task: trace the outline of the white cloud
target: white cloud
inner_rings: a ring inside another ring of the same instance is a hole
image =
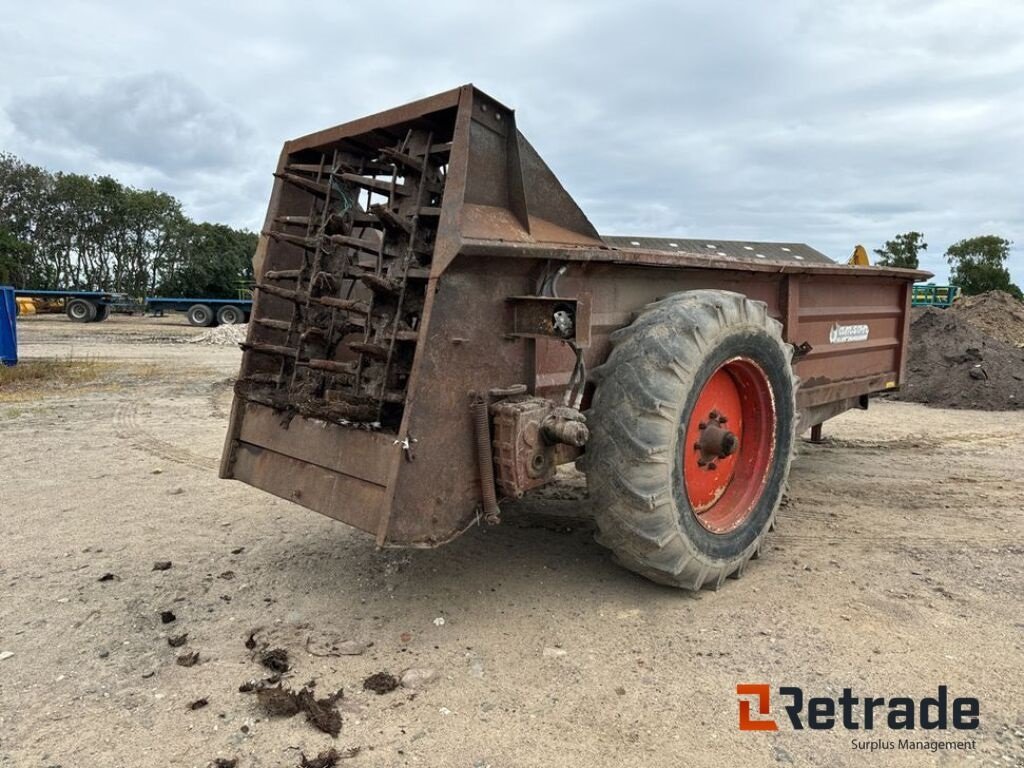
[[[288,138],[471,81],[518,110],[518,124],[603,232],[803,240],[841,259],[860,241],[871,249],[901,231],[922,230],[931,246],[926,264],[945,274],[941,252],[959,238],[990,232],[1024,242],[1024,214],[1015,173],[1024,163],[1024,37],[1024,5],[994,1],[865,0],[855,4],[813,0],[782,0],[773,4],[646,2],[509,2],[497,13],[465,0],[429,6],[400,0],[390,5],[256,2],[210,4],[187,0],[160,7],[119,0],[101,5],[58,0],[19,11],[17,22],[0,22],[6,67],[0,74],[0,146],[34,161],[76,171],[111,172],[132,183],[150,183],[177,194],[192,214],[259,227],[278,150]],[[1016,247],[1010,268],[1024,285],[1024,251]]]
[[[62,152],[96,157],[104,160],[157,170],[167,174],[228,167],[236,163],[243,153],[243,144],[250,134],[241,118],[212,99],[180,75],[161,72],[106,78],[92,87],[70,79],[59,82],[51,82],[10,104],[6,112],[20,138],[28,143],[61,148]]]

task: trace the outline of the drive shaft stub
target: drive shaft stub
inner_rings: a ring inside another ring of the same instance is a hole
[[[738,446],[738,440],[736,435],[725,427],[728,421],[728,417],[714,410],[709,415],[707,420],[699,423],[700,437],[693,445],[693,449],[699,452],[697,460],[698,466],[705,467],[713,471],[716,467],[716,460],[724,459],[733,454]]]

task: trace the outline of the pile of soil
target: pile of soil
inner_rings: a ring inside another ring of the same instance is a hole
[[[995,290],[974,296],[959,298],[950,310],[970,324],[990,336],[1006,343],[1019,346],[1024,345],[1024,303],[1004,291]]]
[[[941,407],[987,410],[1010,410],[1024,408],[1024,349],[988,335],[965,319],[963,313],[931,307],[914,309],[911,327],[907,379],[900,392],[894,395],[895,399],[914,401]]]

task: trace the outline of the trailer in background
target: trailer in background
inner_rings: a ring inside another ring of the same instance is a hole
[[[121,312],[130,313],[139,308],[126,294],[102,291],[51,290],[15,289],[15,298],[26,298],[44,301],[56,301],[62,303],[64,312],[71,321],[84,323],[105,321],[112,312]]]
[[[145,302],[145,311],[159,317],[168,312],[184,312],[191,326],[208,327],[217,324],[230,325],[247,323],[253,304],[252,299],[223,299],[168,297],[146,297]]]

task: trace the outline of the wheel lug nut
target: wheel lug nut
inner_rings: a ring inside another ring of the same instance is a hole
[[[700,430],[703,430],[707,428],[707,423],[702,421],[703,422],[699,422],[698,426]]]
[[[698,441],[693,443],[693,449],[696,450],[701,450],[701,443]]]
[[[724,415],[719,417],[719,423],[723,425],[727,423],[728,420],[726,416],[725,417]]]
[[[716,462],[712,461],[707,464],[707,468],[710,470],[715,470],[717,467]]]

